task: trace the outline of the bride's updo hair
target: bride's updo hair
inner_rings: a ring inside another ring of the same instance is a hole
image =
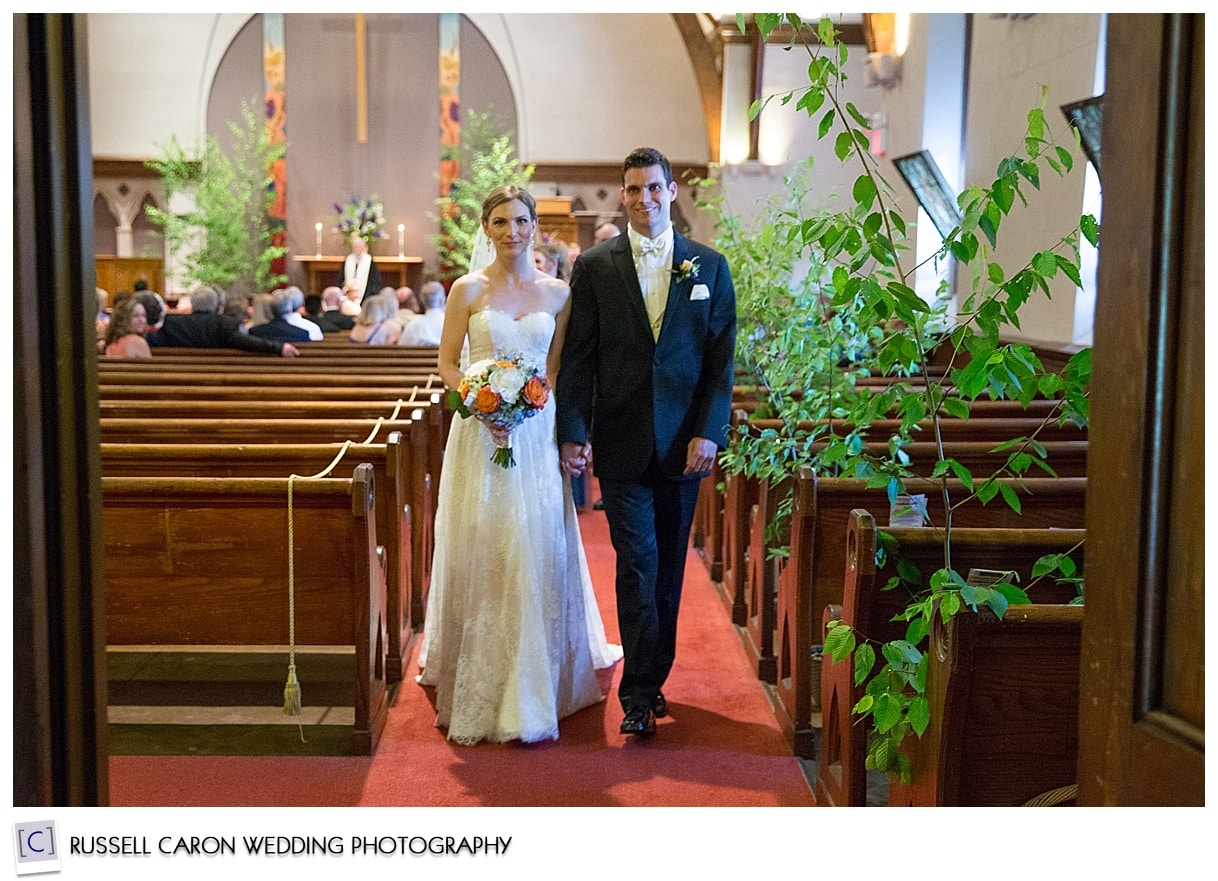
[[[490,214],[496,207],[514,200],[519,200],[527,206],[532,220],[537,221],[536,201],[533,196],[525,190],[515,185],[504,185],[493,189],[483,202],[481,213],[481,223],[486,224],[489,220]]]

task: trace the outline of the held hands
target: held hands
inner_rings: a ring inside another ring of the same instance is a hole
[[[494,442],[497,447],[507,447],[509,444],[510,428],[495,426],[488,423],[484,423],[491,434]]]
[[[717,451],[717,446],[712,440],[696,437],[691,439],[687,447],[687,460],[684,472],[686,475],[694,473],[707,472],[711,470]]]
[[[563,442],[560,448],[560,470],[565,475],[578,476],[584,473],[591,460],[591,444],[582,444],[570,442]]]

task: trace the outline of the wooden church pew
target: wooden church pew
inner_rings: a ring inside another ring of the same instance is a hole
[[[896,570],[896,560],[890,557],[882,568],[875,565],[880,523],[869,511],[859,508],[850,512],[846,533],[846,563],[842,601],[825,607],[822,617],[822,629],[833,619],[849,624],[862,636],[881,644],[904,636],[907,624],[891,620],[908,605],[911,595],[906,589],[884,590]],[[861,806],[866,804],[866,759],[868,736],[866,725],[853,718],[852,709],[864,691],[853,683],[853,661],[834,663],[826,656],[821,663],[822,746],[814,792],[818,804],[829,806]],[[1085,554],[1084,529],[1017,529],[962,527],[952,529],[953,566],[966,577],[970,568],[1013,570],[1019,574],[1015,583],[1026,589],[1035,604],[1066,604],[1075,596],[1074,587],[1043,579],[1032,587],[1031,569],[1043,554],[1069,553],[1082,573]],[[924,581],[943,564],[943,533],[940,529],[896,527],[882,530],[897,539],[899,556],[917,568]],[[1030,608],[1010,606],[1008,615]]]
[[[733,474],[725,490],[721,531],[723,551],[723,596],[734,623],[745,627],[750,637],[745,643],[754,667],[765,681],[773,683],[774,669],[771,625],[775,620],[776,568],[750,552],[751,548],[765,549],[764,532],[770,520],[762,506],[772,513],[791,490],[792,483],[778,490],[770,486],[765,497],[756,479]],[[1033,417],[979,416],[966,420],[949,418],[939,421],[939,437],[950,447],[944,451],[945,456],[985,470],[975,473],[988,475],[1005,461],[1008,453],[992,453],[993,448],[1007,438],[1029,435],[1045,423]],[[1085,432],[1072,426],[1051,425],[1040,432],[1050,437],[1041,441],[1049,451],[1058,455],[1066,475],[1086,473]],[[928,439],[909,445],[911,470],[927,474],[939,457],[937,444]],[[887,436],[894,428],[895,420],[882,420],[867,434],[876,451],[886,451]],[[733,425],[746,425],[751,433],[779,427],[777,420],[750,420],[739,410],[733,414]],[[1044,474],[1033,466],[1033,475]]]
[[[290,642],[288,556],[287,479],[253,478],[102,478],[107,640],[110,645],[208,646],[288,646]],[[295,633],[297,646],[353,646],[354,723],[352,753],[372,755],[385,725],[388,711],[385,665],[386,594],[383,552],[376,543],[372,466],[360,466],[350,479],[296,480],[293,489],[293,521]],[[302,681],[302,703],[308,704],[308,683]]]
[[[841,603],[845,577],[847,529],[852,509],[884,510],[881,516],[887,522],[888,499],[883,489],[867,489],[863,481],[845,478],[822,478],[804,468],[794,481],[790,555],[778,576],[774,639],[776,664],[775,707],[779,722],[797,755],[812,759],[814,734],[810,705],[813,646],[819,644],[822,612],[828,605]],[[1016,513],[999,497],[984,505],[974,498],[954,513],[953,528],[968,527],[1020,529],[1078,529],[1084,527],[1087,478],[1043,478],[1003,481],[1019,495],[1023,513]],[[910,492],[926,494],[932,525],[943,524],[943,506],[937,483],[909,481]],[[963,500],[967,495],[961,482],[952,479],[948,484],[953,503]]]
[[[351,477],[360,462],[372,465],[375,491],[377,535],[386,552],[387,620],[386,678],[390,684],[400,681],[415,632],[421,627],[430,577],[433,527],[429,479],[425,466],[426,452],[420,432],[392,432],[383,444],[352,445],[336,464],[340,444],[122,444],[104,443],[100,444],[102,475],[108,477],[286,477],[292,474],[312,476],[334,465],[329,477]]]
[[[763,529],[767,519],[754,520],[754,512],[759,502],[759,481],[744,475],[725,475],[719,526],[712,534],[719,536],[721,544],[723,599],[734,624],[745,627],[752,616],[749,583],[749,548],[760,539],[753,534],[755,523]],[[947,446],[943,451],[944,458],[954,458],[977,475],[992,473],[1006,461],[1009,451],[993,453],[996,441],[964,441],[946,440]],[[1087,440],[1044,441],[1049,464],[1059,476],[1086,476]],[[903,448],[910,459],[909,469],[926,477],[940,457],[937,445],[930,441],[917,441]],[[875,455],[887,454],[887,444],[876,442],[865,445]],[[748,419],[742,413],[734,415],[733,424],[744,425]],[[1030,473],[1040,477],[1047,474],[1034,466]],[[823,449],[827,444],[813,444],[813,449]],[[954,426],[946,434],[954,437]]]
[[[1010,608],[1001,622],[987,610],[959,615],[931,630],[927,694],[932,719],[921,739],[904,745],[911,757],[911,784],[894,783],[889,790],[890,806],[1021,806],[1045,797],[1072,800],[1077,777],[1079,688],[1083,607],[1064,605],[1030,605]]]

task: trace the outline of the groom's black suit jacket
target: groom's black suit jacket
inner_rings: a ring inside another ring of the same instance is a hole
[[[642,476],[655,452],[664,477],[682,478],[689,440],[702,436],[725,448],[732,396],[736,317],[735,294],[725,258],[715,250],[673,232],[673,268],[690,259],[697,264],[698,275],[678,282],[673,274],[659,340],[653,340],[627,234],[620,235],[582,254],[575,263],[571,283],[572,306],[555,390],[558,442],[592,443],[597,476],[632,481]]]

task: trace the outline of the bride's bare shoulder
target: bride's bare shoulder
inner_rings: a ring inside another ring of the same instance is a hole
[[[553,275],[543,275],[537,282],[546,296],[564,303],[571,294],[571,287],[562,279],[553,277]]]
[[[461,276],[453,282],[448,295],[449,304],[456,303],[468,306],[478,300],[488,288],[489,281],[484,271],[479,270]]]
[[[545,276],[539,281],[547,301],[553,305],[555,311],[561,308],[570,296],[570,289],[568,283],[560,278]]]

